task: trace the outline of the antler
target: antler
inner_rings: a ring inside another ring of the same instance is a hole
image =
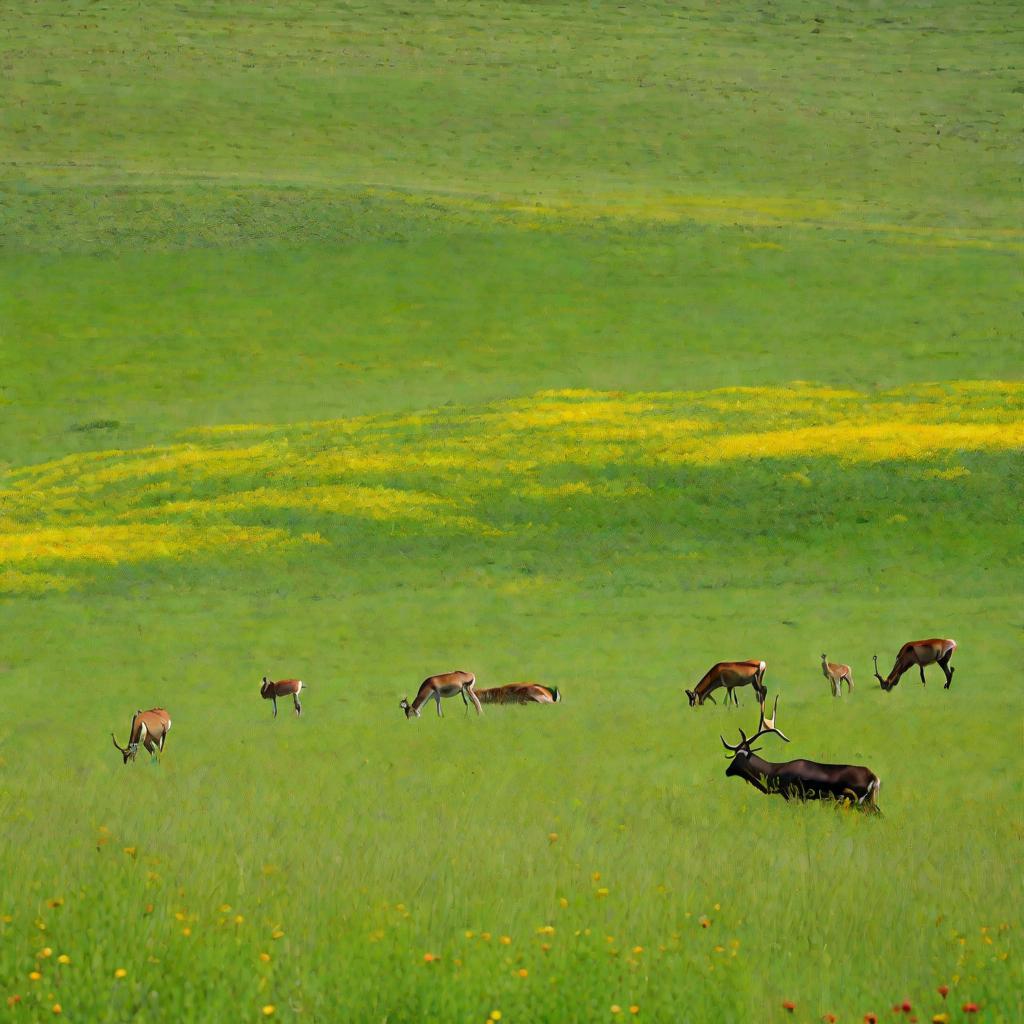
[[[760,720],[757,734],[751,739],[751,743],[755,741],[763,735],[773,733],[777,735],[786,742],[789,742],[789,738],[777,728],[775,724],[777,713],[777,707],[779,696],[777,693],[773,707],[773,714],[770,719],[765,716],[764,702],[760,701]]]
[[[884,690],[886,687],[886,680],[879,674],[878,669],[877,658],[877,654],[873,654],[874,670],[874,674],[882,686]]]
[[[115,735],[112,732],[111,736],[115,747],[123,754],[127,753],[127,750],[119,745],[117,743]]]
[[[740,734],[742,738],[740,744],[734,745],[730,745],[720,734],[720,738],[725,748],[731,752],[735,753],[749,744],[749,742],[743,730],[739,729]]]

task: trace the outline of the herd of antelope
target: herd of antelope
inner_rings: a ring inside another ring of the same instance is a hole
[[[752,744],[768,734],[790,741],[776,726],[778,699],[776,695],[771,718],[765,716],[766,687],[764,683],[766,664],[763,660],[718,663],[709,670],[693,690],[686,691],[691,706],[698,706],[708,699],[715,701],[711,691],[725,687],[727,705],[730,697],[738,705],[735,689],[750,684],[757,694],[760,710],[758,729],[749,739],[740,728],[740,742],[734,745],[719,737],[731,760],[726,776],[738,776],[765,794],[777,794],[786,799],[829,799],[854,804],[876,813],[880,781],[876,774],[864,766],[826,764],[802,759],[782,763],[770,762],[758,756]],[[889,675],[884,678],[878,672],[877,655],[874,656],[874,674],[884,691],[891,691],[905,673],[915,666],[919,669],[922,686],[926,683],[924,668],[937,663],[945,675],[945,689],[950,687],[954,670],[949,663],[958,644],[952,639],[932,638],[903,644]],[[833,663],[822,653],[822,671],[833,697],[841,696],[844,681],[849,695],[853,689],[852,670],[848,665]]]
[[[763,793],[781,795],[785,799],[831,799],[848,802],[876,812],[880,778],[864,766],[822,764],[802,759],[777,764],[758,757],[753,744],[764,736],[775,735],[787,743],[790,739],[777,728],[778,695],[770,719],[764,714],[767,689],[764,680],[767,664],[761,660],[716,663],[691,690],[685,690],[691,707],[714,701],[713,690],[726,689],[726,703],[740,704],[735,690],[750,684],[756,693],[760,710],[758,729],[750,738],[739,728],[740,742],[734,745],[719,737],[731,759],[725,775],[740,777]],[[433,699],[438,716],[442,718],[441,699],[460,695],[467,709],[471,702],[479,716],[483,704],[556,704],[562,699],[558,688],[531,683],[515,683],[477,691],[475,674],[461,670],[428,677],[421,684],[413,701],[403,698],[399,704],[407,718],[420,717],[422,707]],[[884,691],[891,691],[906,672],[917,665],[922,684],[926,683],[924,667],[937,664],[945,676],[945,689],[950,687],[954,669],[949,663],[958,645],[954,639],[933,638],[905,643],[899,650],[893,668],[885,679],[878,672],[877,653],[874,657],[874,674]],[[124,748],[111,736],[125,763],[135,759],[140,744],[154,757],[163,751],[172,720],[164,708],[154,708],[147,711],[138,710],[132,718],[128,743]],[[299,696],[305,684],[299,679],[270,680],[264,675],[259,696],[273,702],[273,718],[277,717],[277,698],[291,696],[297,717],[303,713]],[[844,681],[849,695],[854,688],[850,666],[831,662],[822,654],[822,671],[833,697],[841,696]]]

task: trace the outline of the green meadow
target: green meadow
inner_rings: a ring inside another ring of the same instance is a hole
[[[161,1022],[813,1022],[1023,1020],[1021,833],[1021,547],[1024,21],[1015,3],[721,4],[159,2],[39,2],[0,13],[0,1021]],[[683,695],[715,661],[762,657],[787,743],[767,737],[762,756],[869,765],[881,778],[881,816],[769,797],[730,777],[721,743],[758,724],[753,693],[692,710]],[[480,688],[525,680],[559,687],[561,704],[466,711],[457,697],[409,722],[398,707],[428,674],[472,670]],[[884,694],[870,673],[876,652],[884,674],[905,640],[955,637],[952,688],[935,666]],[[135,709],[166,706],[174,722],[161,760],[124,765],[108,734],[123,744]],[[262,675],[304,679],[302,717],[258,699]],[[854,694],[831,698],[820,654],[853,665]]]

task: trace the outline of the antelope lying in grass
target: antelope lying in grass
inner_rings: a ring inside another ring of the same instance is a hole
[[[461,693],[465,702],[467,696],[475,705],[478,715],[482,713],[481,703],[474,690],[475,682],[475,675],[464,671],[454,671],[448,673],[429,677],[420,685],[417,695],[411,705],[405,697],[399,703],[407,718],[420,717],[420,710],[426,702],[432,699],[436,701],[438,717],[442,717],[441,704],[442,698],[454,696]]]
[[[481,690],[477,694],[481,704],[526,704],[530,703],[551,704],[560,702],[561,696],[557,688],[528,683],[514,683],[498,687]]]
[[[273,718],[277,717],[277,698],[292,695],[294,707],[297,716],[301,715],[302,709],[299,697],[304,685],[303,681],[298,679],[287,679],[276,681],[271,681],[264,675],[259,693],[263,699],[273,700]]]
[[[128,747],[121,747],[112,732],[113,745],[123,754],[123,763],[127,764],[129,760],[135,760],[140,742],[152,756],[163,750],[167,736],[172,724],[168,712],[162,708],[154,708],[146,711],[138,710],[132,718]]]
[[[919,668],[922,685],[926,683],[924,671],[925,666],[938,664],[947,679],[944,688],[949,689],[955,669],[949,663],[951,658],[957,647],[956,641],[951,639],[931,638],[931,639],[908,642],[901,647],[892,670],[884,680],[878,672],[877,655],[874,655],[875,675],[884,691],[890,691],[897,685],[902,675],[915,665]]]
[[[824,652],[821,657],[823,674],[830,684],[831,692],[834,697],[841,696],[842,690],[842,682],[846,682],[848,689],[848,693],[852,692],[853,687],[851,666],[829,662]]]
[[[767,692],[762,680],[767,666],[764,661],[748,660],[746,661],[717,663],[706,673],[693,690],[685,690],[691,706],[700,706],[708,699],[717,703],[711,694],[713,690],[724,686],[727,690],[727,704],[730,696],[738,707],[738,699],[734,691],[738,686],[753,685],[761,702],[765,701]]]
[[[723,745],[732,757],[725,775],[740,777],[763,793],[780,795],[787,800],[791,798],[804,800],[825,799],[848,802],[876,813],[880,780],[870,769],[860,766],[824,764],[802,759],[779,763],[770,762],[760,758],[752,744],[765,735],[775,734],[785,741],[790,741],[776,726],[778,696],[776,696],[771,718],[766,719],[762,702],[758,730],[750,739],[740,728],[741,743],[730,745],[720,736]]]

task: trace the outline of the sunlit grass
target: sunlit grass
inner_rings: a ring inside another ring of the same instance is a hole
[[[44,0],[5,6],[0,178],[0,1020],[224,1022],[839,1022],[1024,1020],[1021,992],[1021,592],[1020,100],[1024,23],[1014,2],[854,5],[464,4],[78,4]],[[769,740],[764,755],[866,764],[882,778],[881,817],[786,803],[726,777],[721,740],[757,723],[756,706],[689,708],[682,693],[717,660],[762,657],[790,744]],[[560,688],[562,703],[405,719],[397,703],[430,672],[470,668],[484,687],[529,679]],[[870,682],[873,652],[886,662],[906,639],[955,635],[957,673],[950,691],[909,677],[887,695]],[[138,707],[167,706],[175,724],[161,759],[125,765],[113,747]],[[261,676],[303,678],[303,716],[272,715],[257,691]],[[820,652],[854,666],[856,692],[834,700],[820,671]]]

